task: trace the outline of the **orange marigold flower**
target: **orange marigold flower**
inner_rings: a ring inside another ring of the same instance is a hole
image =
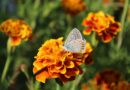
[[[101,11],[100,12],[94,13],[92,13],[88,14],[88,15],[83,21],[82,25],[87,28],[87,29],[82,32],[86,35],[90,35],[93,30],[99,38],[101,38],[102,41],[106,43],[110,42],[114,36],[115,37],[117,35],[121,28],[120,25],[120,23],[115,21],[114,19],[115,18],[111,16],[106,14]]]
[[[27,40],[31,37],[32,33],[31,27],[22,20],[9,19],[5,21],[0,25],[0,30],[10,37],[10,43],[12,46],[16,46],[20,44],[22,40]]]
[[[126,85],[122,84],[124,83],[120,84],[121,81],[122,83],[123,78],[122,80],[122,76],[119,72],[112,69],[106,69],[96,74],[94,78],[89,81],[87,82],[89,83],[83,84],[83,85],[81,90],[90,90],[88,89],[97,90],[128,90],[126,89],[122,89],[127,87],[126,86]],[[120,87],[120,89],[115,89],[115,88],[119,87],[118,88]],[[127,84],[128,87],[130,85],[128,84]]]
[[[122,80],[124,81],[120,81],[116,84],[114,83],[113,82],[109,88],[108,85],[105,83],[100,84],[102,85],[97,85],[94,80],[92,80],[90,81],[86,84],[83,84],[81,88],[81,90],[92,90],[90,89],[95,90],[130,90],[130,83],[127,83],[129,82]]]
[[[84,0],[62,0],[62,5],[65,10],[66,11],[71,15],[76,15],[81,12],[85,10],[86,8],[86,6],[84,2],[82,1]]]
[[[130,83],[128,83],[128,82],[123,80],[123,81],[118,82],[117,86],[116,84],[112,84],[110,88],[110,90],[130,90]]]
[[[92,13],[88,14],[88,15],[83,21],[82,25],[86,27],[88,27],[88,29],[93,30],[97,32],[100,32],[109,27],[110,21],[113,22],[114,22],[114,20],[112,16],[108,16],[106,15],[101,11],[97,13],[95,14],[96,13]]]
[[[87,84],[83,84],[81,88],[81,90],[92,90],[90,89],[95,90],[111,90],[107,87],[109,86],[105,83],[102,83],[100,86],[96,84],[96,81],[94,80],[90,80]]]
[[[113,83],[117,84],[118,82],[122,80],[122,75],[118,72],[112,69],[107,69],[103,71],[97,74],[96,73],[95,79],[97,83],[97,85],[102,85],[100,84],[105,83],[110,87],[111,84]]]
[[[112,39],[112,38],[116,36],[120,30],[120,23],[118,22],[114,22],[113,24],[112,22],[108,28],[105,28],[107,29],[99,33],[98,32],[99,39],[100,37],[102,41],[106,43],[110,42]]]
[[[57,39],[52,39],[48,40],[40,47],[39,51],[35,57],[36,60],[35,60],[33,64],[34,68],[33,67],[33,72],[36,76],[36,81],[37,79],[40,83],[41,82],[45,83],[46,81],[46,79],[54,78],[58,78],[59,79],[64,83],[68,81],[73,80],[75,79],[76,75],[78,75],[82,73],[82,69],[79,66],[88,60],[87,57],[89,57],[89,55],[92,51],[92,49],[93,48],[89,47],[89,44],[86,45],[88,46],[87,48],[85,53],[81,55],[72,53],[72,52],[65,51],[63,47],[63,38],[59,38]]]

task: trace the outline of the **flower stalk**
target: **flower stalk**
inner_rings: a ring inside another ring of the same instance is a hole
[[[129,0],[125,0],[125,3],[122,15],[121,20],[121,30],[125,29],[124,28],[125,21],[128,8],[129,4]],[[117,47],[119,50],[122,44],[123,36],[123,32],[122,30],[119,34],[118,38]]]
[[[1,82],[3,82],[4,81],[8,71],[10,64],[12,60],[11,59],[11,48],[12,48],[10,44],[10,37],[7,42],[7,57],[6,61],[2,74]]]
[[[80,82],[83,76],[83,74],[79,76],[78,77],[75,81],[74,80],[71,88],[71,90],[76,90],[77,86]]]
[[[56,84],[56,90],[61,90],[60,87],[60,85],[58,84]]]

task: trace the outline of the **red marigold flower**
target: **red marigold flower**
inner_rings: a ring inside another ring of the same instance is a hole
[[[110,42],[113,38],[114,37],[117,35],[121,28],[120,25],[120,23],[115,21],[114,19],[115,18],[111,16],[106,14],[101,11],[97,13],[92,13],[88,14],[88,15],[83,21],[82,25],[88,29],[86,29],[82,32],[86,35],[90,35],[93,30],[99,38],[104,42],[106,43]]]
[[[123,81],[118,82],[118,84],[112,84],[110,88],[110,90],[130,90],[130,83],[126,82],[128,81],[123,80]]]
[[[88,14],[88,15],[83,21],[82,25],[86,27],[89,27],[87,28],[97,32],[100,32],[105,29],[109,27],[110,21],[113,22],[114,21],[112,16],[108,16],[106,15],[101,11],[97,13],[92,13]]]
[[[112,38],[116,36],[120,30],[120,23],[116,22],[113,23],[112,24],[111,22],[110,27],[106,28],[106,30],[99,33],[98,34],[98,35],[101,39],[103,41],[106,43],[110,42],[112,39]]]
[[[96,74],[95,79],[98,85],[102,85],[100,84],[105,83],[110,87],[111,84],[113,83],[117,84],[118,82],[122,80],[122,75],[118,72],[114,70],[110,69],[107,69],[101,72]]]
[[[123,88],[128,88],[129,86],[129,84],[123,83],[121,85],[121,83],[123,79],[122,80],[122,75],[118,72],[112,69],[106,69],[96,74],[94,78],[89,81],[87,82],[89,83],[83,84],[83,85],[81,90],[90,90],[88,89],[96,90],[128,90]],[[117,88],[118,86],[118,89]],[[119,88],[120,86],[120,89]]]
[[[63,47],[63,38],[57,38],[59,39],[54,39],[48,40],[41,46],[37,55],[36,57],[35,55],[35,59],[36,59],[33,64],[34,68],[33,69],[33,73],[36,74],[36,81],[37,79],[40,83],[41,82],[45,83],[46,81],[46,79],[54,78],[58,78],[59,79],[64,83],[68,81],[73,80],[75,79],[76,75],[78,75],[82,73],[82,69],[79,66],[88,60],[89,59],[87,59],[92,51],[92,48],[88,45],[90,44],[87,44],[87,48],[85,53],[81,55],[82,54],[75,54],[71,52],[65,51]]]
[[[95,90],[110,90],[112,89],[108,88],[108,85],[105,83],[100,84],[102,85],[97,85],[95,80],[91,80],[87,83],[82,85],[81,90],[92,90],[90,89]]]
[[[12,46],[16,46],[20,44],[21,42],[21,40],[27,40],[31,37],[32,33],[31,27],[22,20],[9,19],[5,21],[0,25],[0,30],[10,37],[10,43]]]
[[[83,0],[62,0],[62,5],[65,10],[66,11],[71,15],[76,15],[81,12],[85,10],[86,9],[85,2],[84,4]]]

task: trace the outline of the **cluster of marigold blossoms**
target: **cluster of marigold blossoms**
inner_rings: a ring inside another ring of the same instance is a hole
[[[90,35],[93,30],[99,38],[100,39],[104,42],[107,43],[111,41],[118,33],[119,31],[120,33],[121,28],[120,23],[114,20],[114,17],[111,16],[102,12],[101,10],[100,12],[94,13],[87,14],[89,15],[83,20],[82,26],[83,25],[86,29],[82,32],[86,35]]]
[[[37,59],[34,61],[33,66],[34,66],[33,71],[36,77],[36,81],[37,79],[40,83],[41,82],[45,83],[46,81],[46,79],[56,78],[60,80],[64,83],[68,81],[73,80],[75,79],[76,75],[78,75],[82,73],[82,70],[79,66],[84,63],[91,60],[88,59],[90,59],[90,55],[92,51],[92,49],[89,43],[85,44],[87,45],[86,52],[82,54],[78,54],[70,52],[64,50],[63,45],[63,38],[59,38],[57,39],[52,39],[48,40],[40,47],[36,57],[35,55],[35,59]]]
[[[85,2],[82,0],[62,0],[62,5],[66,12],[67,12],[71,15],[76,15],[81,12],[85,10],[86,8]]]
[[[120,73],[112,69],[105,69],[107,70],[103,70],[102,72],[96,74],[95,77],[86,84],[83,84],[82,86],[82,90],[89,90],[90,88],[94,90],[130,90],[130,84],[126,81],[125,81]]]
[[[2,23],[1,22],[0,29],[1,31],[5,33],[5,34],[9,36],[10,42],[10,43],[12,46],[16,46],[20,44],[22,40],[28,40],[31,36],[32,35],[32,31],[31,27],[22,20],[13,19],[9,19],[7,20]]]

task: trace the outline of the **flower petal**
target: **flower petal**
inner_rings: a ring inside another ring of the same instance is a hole
[[[21,38],[17,37],[13,37],[9,38],[10,40],[10,45],[12,46],[16,46],[20,45],[21,41]]]
[[[91,28],[88,28],[82,32],[84,33],[82,34],[86,35],[90,35],[92,30]]]
[[[68,68],[73,68],[75,66],[74,63],[75,62],[69,61],[65,61],[64,63],[67,69]]]
[[[36,75],[36,80],[40,82],[45,83],[46,79],[49,78],[49,75],[47,71],[44,71],[40,73],[41,74]]]

